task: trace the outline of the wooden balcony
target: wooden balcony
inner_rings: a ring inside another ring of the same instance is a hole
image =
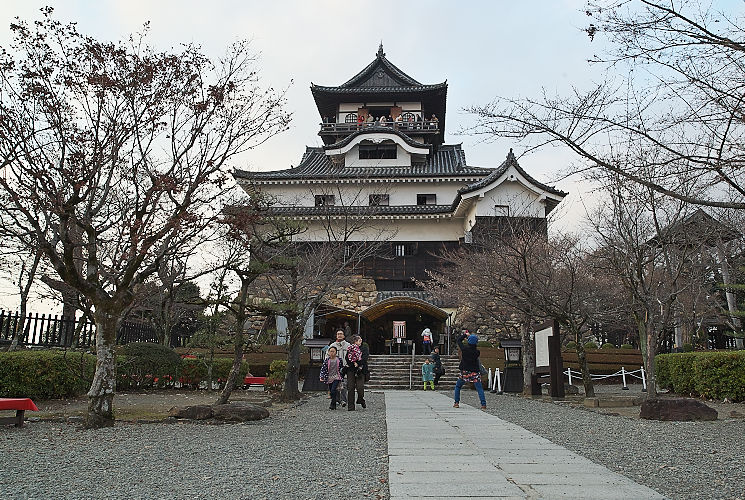
[[[439,122],[424,120],[426,121],[402,122],[386,122],[384,126],[378,121],[367,123],[321,123],[321,129],[318,135],[325,136],[345,136],[360,130],[371,130],[382,131],[394,129],[410,135],[429,135],[439,133]]]

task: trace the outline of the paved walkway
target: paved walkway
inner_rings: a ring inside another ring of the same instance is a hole
[[[583,499],[624,499],[655,500],[666,498],[650,489],[509,422],[462,403],[460,409],[452,408],[452,399],[436,392],[386,391],[385,396],[389,462],[389,479],[391,499],[418,498]]]

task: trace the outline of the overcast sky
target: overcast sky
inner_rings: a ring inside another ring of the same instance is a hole
[[[0,45],[7,46],[10,34],[8,26],[15,16],[31,20],[39,17],[39,8],[48,4],[54,5],[57,19],[77,22],[80,31],[100,39],[117,40],[141,29],[144,22],[150,21],[151,42],[162,50],[187,42],[198,43],[209,56],[218,57],[233,40],[251,39],[255,51],[261,54],[261,71],[264,84],[279,88],[289,85],[288,107],[294,114],[291,129],[242,158],[237,168],[275,170],[298,164],[306,145],[319,145],[319,116],[309,89],[311,82],[323,85],[340,85],[372,61],[381,41],[388,59],[421,83],[448,82],[446,137],[448,143],[463,143],[469,165],[495,167],[502,162],[511,146],[519,157],[525,148],[506,140],[487,142],[480,138],[457,134],[472,121],[462,108],[487,103],[495,97],[537,96],[543,88],[549,93],[565,94],[574,86],[586,88],[603,76],[603,68],[587,64],[587,59],[602,50],[602,39],[591,42],[582,29],[591,21],[583,12],[585,0],[402,1],[398,0],[353,1],[347,0],[240,1],[64,0],[58,1],[0,1]],[[570,193],[562,204],[564,216],[555,224],[561,228],[576,229],[584,211],[582,202],[592,198],[579,179],[557,179],[573,158],[559,149],[546,149],[520,158],[521,165],[534,177]],[[722,1],[716,5],[735,14],[743,11],[742,0]],[[13,307],[12,300],[0,295],[0,306]]]

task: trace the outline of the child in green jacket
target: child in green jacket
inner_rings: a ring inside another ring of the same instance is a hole
[[[434,389],[434,366],[428,357],[422,367],[422,377],[424,388],[426,391],[428,383],[433,391]]]

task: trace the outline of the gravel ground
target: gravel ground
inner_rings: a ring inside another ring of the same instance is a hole
[[[745,499],[745,419],[731,419],[720,410],[720,420],[712,422],[663,422],[609,415],[561,403],[528,399],[512,395],[499,395],[487,393],[488,412],[529,430],[653,489],[673,499]],[[477,393],[471,389],[462,393],[462,402],[478,406]]]
[[[0,427],[0,499],[30,498],[103,498],[120,499],[185,498],[296,499],[325,498],[388,498],[388,468],[384,398],[381,393],[366,393],[368,408],[350,412],[343,409],[328,411],[328,400],[320,394],[258,422],[243,424],[118,424],[113,428],[94,431],[81,430],[70,424],[33,421],[24,428]]]

